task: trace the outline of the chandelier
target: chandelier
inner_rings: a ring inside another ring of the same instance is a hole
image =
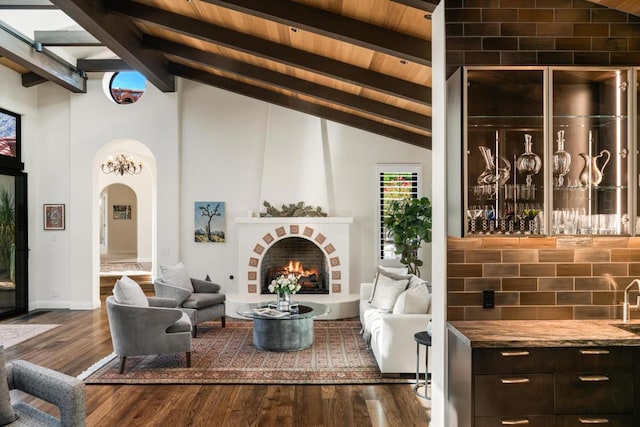
[[[131,155],[123,154],[118,154],[114,158],[110,156],[105,163],[101,164],[100,169],[106,174],[113,173],[118,174],[122,176],[126,173],[132,175],[141,173],[142,167],[142,163],[140,162],[136,163],[134,159]]]

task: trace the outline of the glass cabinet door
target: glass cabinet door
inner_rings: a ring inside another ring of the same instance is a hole
[[[466,121],[464,168],[465,172],[465,203],[466,209],[465,234],[538,234],[544,232],[542,214],[544,207],[545,155],[545,85],[546,73],[544,69],[467,69],[464,85],[466,89],[465,115]]]
[[[552,177],[552,199],[551,234],[629,234],[629,195],[628,186],[630,165],[628,129],[629,89],[630,69],[551,69],[551,127],[552,137],[549,163]]]

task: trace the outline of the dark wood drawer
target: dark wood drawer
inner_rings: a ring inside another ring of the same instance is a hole
[[[556,374],[556,414],[605,413],[633,413],[633,370],[625,373],[620,372],[600,373],[568,373]]]
[[[475,427],[503,427],[507,426],[536,427],[549,427],[553,426],[554,418],[551,414],[544,416],[532,416],[510,417],[475,417]]]
[[[473,365],[474,373],[481,374],[522,373],[542,373],[553,372],[555,368],[555,358],[554,349],[550,348],[483,348],[473,350]]]
[[[629,347],[611,347],[607,348],[597,347],[587,347],[585,348],[560,348],[556,349],[557,353],[556,360],[558,372],[611,372],[615,371],[633,373],[633,348]]]
[[[474,382],[475,416],[509,416],[554,414],[554,374],[503,374],[501,375],[474,375]]]
[[[602,414],[600,415],[566,415],[556,416],[554,427],[587,427],[591,426],[614,427],[634,427],[632,414]]]

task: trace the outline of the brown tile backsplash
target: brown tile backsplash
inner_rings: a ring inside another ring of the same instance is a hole
[[[538,279],[532,277],[530,278],[518,277],[516,278],[502,278],[501,281],[502,284],[501,289],[504,291],[538,291]],[[485,289],[491,289],[489,288],[482,288]]]
[[[483,264],[483,277],[517,277],[519,274],[519,264]]]
[[[447,28],[447,51],[465,52],[460,56],[447,56],[448,74],[463,65],[593,65],[600,66],[637,64],[640,60],[640,17],[601,6],[596,2],[577,0],[472,0],[447,2],[445,16]]]
[[[580,319],[619,318],[622,290],[633,279],[640,276],[640,237],[591,237],[569,236],[565,237],[522,237],[518,238],[488,237],[460,238],[449,238],[448,267],[448,312],[451,320],[507,319]],[[482,290],[495,290],[495,308],[485,310],[482,306]]]
[[[550,277],[548,276],[556,277],[556,264],[542,264],[535,263],[531,264],[520,264],[520,275],[523,277]]]
[[[508,250],[502,251],[502,258],[503,262],[510,263],[533,263],[538,262],[538,251],[531,249],[525,250]]]
[[[547,250],[539,250],[539,262],[544,263],[549,262],[553,263],[560,262],[574,262],[574,249],[549,249]]]
[[[497,249],[493,250],[471,250],[465,251],[465,256],[466,262],[471,263],[498,263],[502,262],[502,251]]]

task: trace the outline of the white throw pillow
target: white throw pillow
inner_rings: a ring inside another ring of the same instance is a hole
[[[389,312],[393,309],[395,303],[399,295],[404,292],[408,284],[409,279],[407,278],[398,280],[387,276],[383,274],[379,274],[371,304],[375,308],[383,309]]]
[[[149,307],[149,302],[139,284],[125,275],[122,278],[117,280],[113,289],[113,294],[116,301],[121,304],[145,307]]]
[[[413,275],[410,280],[409,282],[408,289],[411,289],[417,287],[421,285],[426,285],[427,288],[429,293],[432,293],[432,286],[430,281],[424,280],[417,276]]]
[[[430,312],[431,306],[431,296],[425,282],[422,284],[408,289],[399,295],[393,308],[393,314],[425,314]]]
[[[181,262],[174,266],[160,265],[160,270],[163,282],[186,289],[192,292],[194,291],[193,287],[191,283],[190,277],[185,267],[182,262]]]
[[[381,267],[378,267],[376,276],[373,285],[371,294],[368,303],[372,303],[373,299],[374,299],[379,280],[381,276],[395,280],[407,280],[407,283],[414,275],[399,274],[388,271]]]
[[[408,267],[396,267],[378,266],[378,270],[383,270],[387,272],[394,273],[394,274],[407,275],[408,273]]]

